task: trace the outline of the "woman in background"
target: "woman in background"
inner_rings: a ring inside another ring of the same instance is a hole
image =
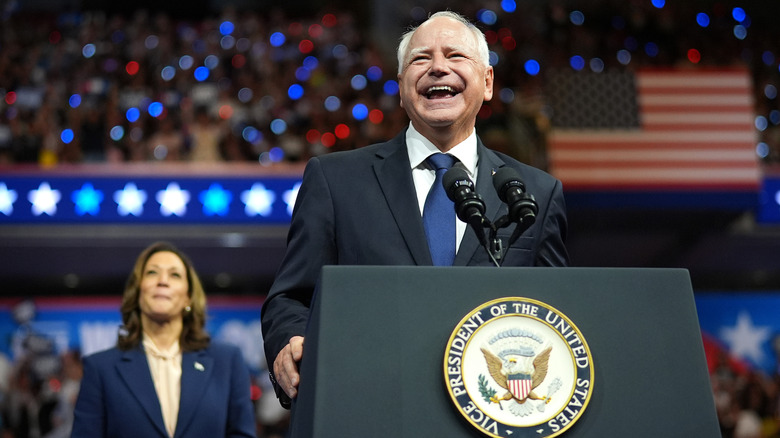
[[[158,242],[148,247],[140,254],[128,279],[122,299],[121,313],[124,326],[119,335],[116,347],[89,356],[84,359],[84,374],[74,414],[72,438],[99,437],[104,438],[255,437],[255,422],[250,394],[250,378],[240,350],[236,347],[212,342],[204,328],[206,316],[206,296],[200,281],[189,259],[170,243]]]

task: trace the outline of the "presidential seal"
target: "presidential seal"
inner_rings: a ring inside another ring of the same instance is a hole
[[[444,358],[444,372],[447,389],[456,407],[469,423],[488,436],[520,438],[529,437],[540,438],[560,436],[583,415],[592,394],[594,377],[591,353],[581,332],[567,317],[554,308],[536,300],[517,297],[507,297],[488,302],[475,309],[461,320],[450,336]]]

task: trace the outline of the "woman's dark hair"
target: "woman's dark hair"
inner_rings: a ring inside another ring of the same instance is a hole
[[[140,253],[136,261],[132,271],[127,280],[124,291],[120,310],[124,327],[120,331],[117,344],[120,349],[127,350],[137,347],[141,343],[143,330],[139,302],[141,282],[147,262],[152,255],[159,252],[171,252],[181,259],[185,267],[188,283],[188,295],[191,301],[190,310],[183,313],[183,327],[179,342],[182,351],[192,351],[202,349],[209,345],[210,337],[205,330],[206,310],[206,295],[199,278],[189,258],[173,245],[167,242],[155,242]]]

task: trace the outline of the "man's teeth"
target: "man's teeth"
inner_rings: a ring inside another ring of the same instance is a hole
[[[429,94],[439,91],[444,91],[450,93],[454,93],[454,91],[451,87],[447,86],[436,86],[428,89],[427,92]]]

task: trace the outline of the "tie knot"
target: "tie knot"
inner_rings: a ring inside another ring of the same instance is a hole
[[[436,153],[430,156],[425,160],[437,170],[447,169],[451,168],[454,164],[456,160],[454,157],[448,154],[440,153]]]

